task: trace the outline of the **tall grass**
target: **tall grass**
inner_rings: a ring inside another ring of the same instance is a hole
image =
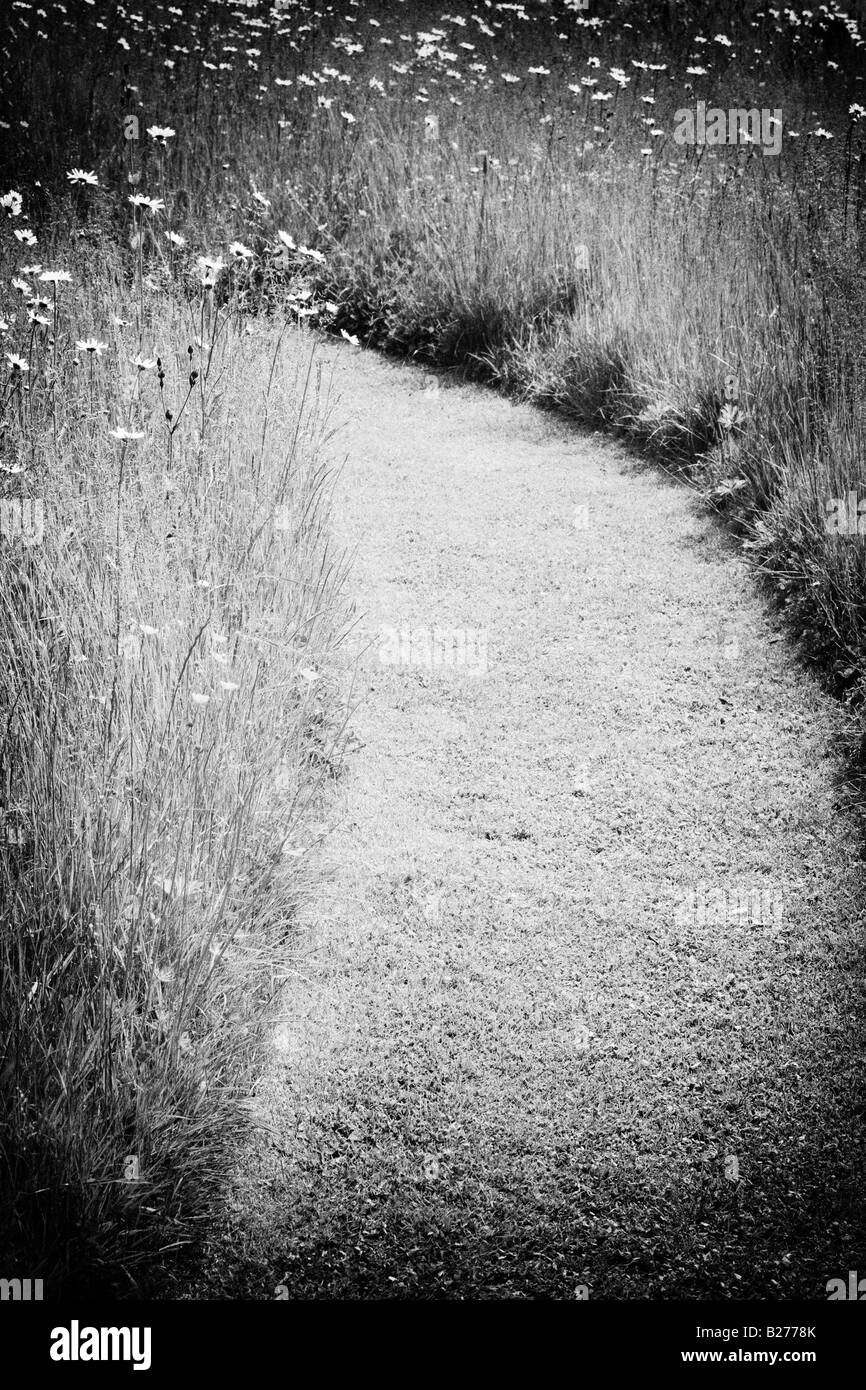
[[[83,249],[64,248],[72,284],[61,284],[53,337],[33,340],[27,377],[31,384],[9,451],[26,471],[6,478],[42,496],[45,518],[42,544],[0,548],[0,711],[4,848],[0,849],[0,1004],[3,1084],[0,1095],[5,1258],[47,1279],[49,1290],[135,1286],[158,1249],[184,1248],[218,1197],[245,1114],[265,1013],[290,959],[292,910],[303,887],[311,814],[340,755],[340,710],[328,678],[341,628],[342,566],[330,553],[327,531],[330,480],[319,458],[326,419],[322,387],[305,351],[286,353],[286,329],[246,333],[229,306],[220,311],[206,286],[191,303],[147,289],[138,305],[109,242]],[[109,324],[128,315],[102,350],[75,350],[75,322]]]

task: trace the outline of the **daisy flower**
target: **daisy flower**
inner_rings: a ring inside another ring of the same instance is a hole
[[[82,340],[76,340],[76,346],[79,350],[94,354],[98,357],[106,350],[108,345],[99,341],[94,338],[89,338]]]
[[[233,241],[229,247],[229,253],[243,260],[251,259],[255,253],[239,241]]]
[[[173,246],[180,248],[186,245],[186,238],[180,234],[173,231],[164,232],[166,237]]]
[[[152,214],[165,209],[165,204],[163,200],[159,198],[152,198],[142,194],[136,194],[134,195],[128,195],[128,201],[136,207],[146,207]]]
[[[67,271],[63,270],[54,270],[52,271],[43,271],[39,276],[39,281],[58,285],[56,284],[71,282],[72,278],[71,274]]]
[[[29,371],[28,363],[18,355],[13,353],[6,353],[5,358],[13,372],[25,373]]]
[[[166,141],[176,135],[175,130],[169,127],[163,127],[155,125],[147,128],[147,133],[154,139],[165,145]]]
[[[37,242],[37,236],[28,228],[15,230],[14,234],[15,238],[28,246],[34,246]]]
[[[206,288],[213,288],[220,272],[225,269],[225,264],[220,258],[198,257],[197,261],[201,278],[201,284]]]
[[[73,167],[66,175],[67,179],[74,185],[81,184],[92,186],[98,186],[98,179],[95,172]]]
[[[123,442],[139,440],[145,437],[143,431],[138,431],[124,426],[120,426],[109,431],[110,436]]]

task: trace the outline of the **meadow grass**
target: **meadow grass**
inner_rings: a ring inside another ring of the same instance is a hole
[[[44,510],[42,543],[1,549],[3,848],[0,858],[3,1048],[2,1134],[5,1256],[59,1286],[133,1288],[157,1250],[184,1249],[213,1205],[246,1115],[263,1023],[290,961],[292,913],[307,882],[312,816],[340,759],[341,715],[328,675],[341,631],[342,564],[332,555],[327,529],[331,479],[317,458],[327,419],[322,385],[313,367],[302,377],[285,365],[287,328],[247,332],[203,285],[197,305],[145,286],[137,304],[109,242],[62,247],[72,280],[60,283],[50,345],[34,339],[17,416],[7,479],[38,493]],[[97,323],[109,342],[85,338],[76,350],[74,322]]]
[[[834,689],[858,706],[866,668],[863,538],[827,532],[827,503],[861,487],[864,449],[864,40],[849,10],[655,4],[481,6],[451,15],[421,3],[161,6],[148,0],[133,11],[93,4],[17,9],[11,21],[2,148],[3,497],[42,496],[47,520],[42,545],[2,547],[3,901],[3,1160],[18,1245],[56,1270],[133,1262],[173,1220],[181,1242],[214,1196],[255,1061],[255,1009],[271,993],[297,874],[280,869],[279,846],[301,826],[340,736],[338,707],[321,675],[338,640],[341,572],[326,543],[328,481],[315,461],[320,420],[310,383],[283,379],[279,333],[310,324],[488,382],[585,422],[618,430],[690,484],[731,527]],[[782,109],[782,150],[677,145],[675,112],[696,104]]]

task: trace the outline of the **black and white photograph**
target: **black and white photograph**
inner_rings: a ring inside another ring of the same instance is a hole
[[[0,56],[0,1325],[29,1368],[55,1378],[107,1361],[165,1384],[185,1366],[187,1320],[280,1344],[309,1317],[284,1305],[324,1305],[316,1326],[338,1342],[356,1304],[568,1303],[544,1317],[646,1371],[703,1362],[821,1363],[854,1318],[828,1305],[866,1299],[866,0],[468,0],[2,0]]]

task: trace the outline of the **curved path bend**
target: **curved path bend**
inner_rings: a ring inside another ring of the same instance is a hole
[[[356,746],[335,796],[335,828],[323,849],[322,886],[303,916],[297,966],[255,1106],[266,1129],[242,1162],[227,1227],[212,1247],[211,1279],[221,1293],[268,1299],[279,1285],[296,1297],[825,1297],[825,1281],[866,1264],[862,1240],[863,1144],[862,1076],[863,880],[857,832],[839,777],[844,718],[778,638],[741,560],[684,488],[641,466],[617,444],[471,386],[449,386],[413,368],[327,340],[317,350],[333,386],[338,433],[329,447],[341,464],[335,534],[357,552],[352,579],[359,613]],[[450,666],[436,657],[435,631],[459,635]]]

